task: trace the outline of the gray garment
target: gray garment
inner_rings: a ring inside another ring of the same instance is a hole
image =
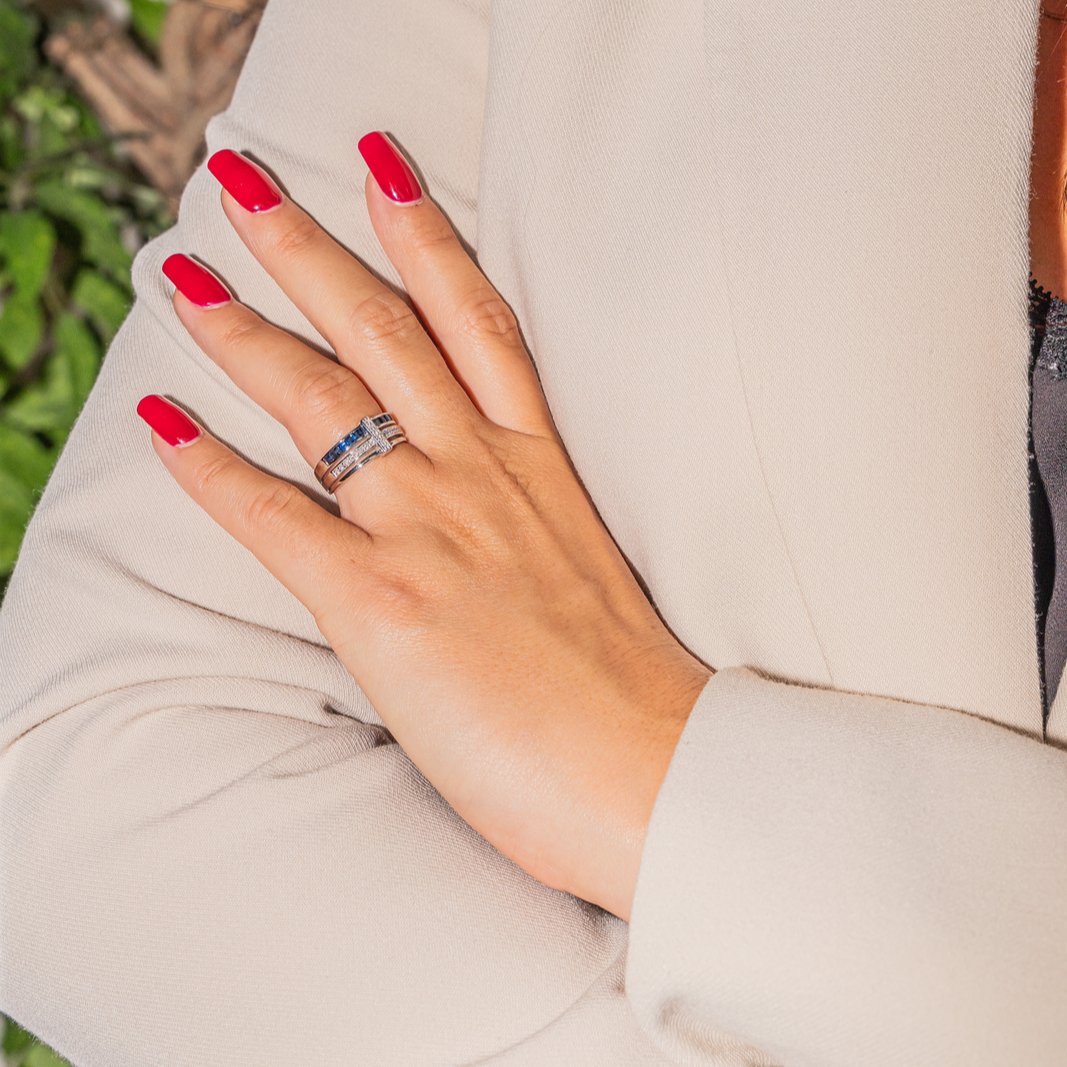
[[[1043,650],[1047,707],[1053,700],[1067,661],[1067,566],[1056,566],[1057,557],[1067,560],[1067,303],[1038,286],[1031,278],[1031,321],[1033,349],[1031,425],[1032,431],[1032,495],[1034,531],[1035,579],[1039,643]]]

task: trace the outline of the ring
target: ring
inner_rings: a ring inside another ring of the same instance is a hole
[[[315,476],[325,490],[333,494],[339,484],[373,459],[390,451],[396,445],[407,441],[407,437],[391,413],[383,412],[376,415],[364,417],[357,426],[334,444],[323,456],[314,469]]]

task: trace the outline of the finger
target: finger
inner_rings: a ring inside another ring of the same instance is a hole
[[[443,211],[428,197],[398,210],[399,198],[420,196],[418,180],[391,140],[377,130],[362,137],[358,146],[370,169],[365,185],[369,215],[383,248],[404,282],[404,287],[453,371],[488,418],[507,427],[529,433],[554,436],[556,431],[533,363],[525,345],[514,313],[465,249]]]
[[[376,415],[383,408],[352,370],[308,346],[240,303],[213,272],[180,252],[164,261],[163,271],[176,287],[172,302],[179,319],[203,351],[251,398],[286,428],[306,462],[314,468],[327,451],[357,426],[363,417]],[[396,479],[422,479],[430,463],[409,435],[410,447],[400,449],[388,466],[371,463],[335,488],[343,516],[374,522],[373,501],[395,496]]]
[[[339,360],[356,372],[410,433],[420,425],[451,426],[459,418],[476,414],[470,401],[407,302],[380,281],[282,192],[266,173],[240,154],[223,149],[210,157],[208,167],[223,185],[222,204],[226,216],[248,248],[337,353]]]
[[[290,483],[274,477],[249,464],[187,416],[179,407],[152,393],[139,401],[136,411],[153,428],[152,445],[174,479],[209,516],[256,557],[320,621],[329,607],[325,593],[335,597],[339,574],[353,582],[370,568],[372,537],[359,526],[330,514]]]

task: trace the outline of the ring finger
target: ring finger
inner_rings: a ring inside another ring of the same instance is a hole
[[[266,321],[237,300],[217,276],[195,260],[179,253],[168,257],[162,269],[176,287],[173,303],[177,316],[198,345],[242,391],[285,426],[304,459],[313,469],[326,452],[364,418],[384,409],[355,373]],[[342,516],[364,526],[375,525],[388,501],[394,499],[397,477],[409,484],[422,475],[430,461],[409,436],[409,447],[397,449],[386,478],[378,461],[372,461],[337,486],[335,492]],[[359,492],[353,490],[359,476]]]

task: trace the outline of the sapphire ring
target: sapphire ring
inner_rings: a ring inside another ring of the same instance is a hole
[[[335,443],[323,456],[314,469],[315,476],[328,492],[335,493],[337,485],[375,458],[392,450],[396,445],[407,441],[406,435],[390,412],[382,412],[376,415],[363,417],[355,428]]]

